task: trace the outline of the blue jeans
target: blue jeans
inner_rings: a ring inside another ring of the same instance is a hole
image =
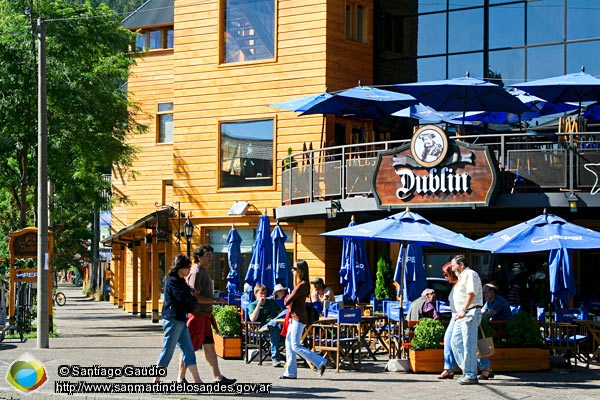
[[[176,344],[182,353],[183,362],[186,367],[196,364],[196,358],[192,343],[186,323],[182,321],[166,319],[163,319],[163,330],[164,332],[163,345],[156,365],[167,367],[169,364],[173,355]]]
[[[444,370],[454,370],[456,366],[456,360],[453,353],[451,346],[451,341],[454,325],[455,324],[454,315],[452,316],[446,330],[444,337]]]
[[[327,364],[327,359],[309,350],[301,344],[301,339],[305,324],[290,318],[286,339],[286,368],[283,375],[290,377],[297,377],[297,354],[315,366],[319,369]]]
[[[280,342],[281,332],[281,328],[279,324],[275,324],[275,326],[270,329],[269,333],[270,337],[271,349],[271,359],[274,361],[279,360],[280,356],[279,348]]]
[[[482,317],[480,308],[475,308],[468,311],[464,318],[455,320],[451,341],[453,353],[457,363],[463,372],[465,379],[477,379],[477,358],[476,354],[477,346],[477,329]]]

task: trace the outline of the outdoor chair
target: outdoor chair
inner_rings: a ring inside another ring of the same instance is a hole
[[[322,324],[316,323],[311,326],[313,347],[312,348],[314,352],[319,352],[333,364],[337,373],[342,364],[346,363],[353,369],[358,371],[361,367],[361,358],[359,337],[359,324],[346,324],[342,323],[332,324]]]
[[[263,333],[259,331],[261,324],[258,322],[244,321],[244,340],[245,362],[249,363],[256,359],[258,360],[258,364],[261,365],[263,361],[270,359],[271,351],[271,347],[269,335],[267,333]]]
[[[583,309],[563,308],[556,309],[554,321],[548,322],[544,328],[545,334],[544,338],[546,343],[550,349],[552,354],[563,356],[568,363],[575,369],[578,361],[585,363],[588,369],[590,360],[588,349],[585,345],[587,338],[584,326],[576,323],[576,320],[585,320],[587,316],[587,310]],[[574,365],[570,363],[572,358],[574,362]]]

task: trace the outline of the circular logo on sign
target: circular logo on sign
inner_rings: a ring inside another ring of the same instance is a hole
[[[436,126],[428,125],[420,128],[414,135],[411,142],[411,151],[413,156],[418,163],[426,167],[433,167],[439,164],[445,157],[448,149],[448,140],[443,130]]]

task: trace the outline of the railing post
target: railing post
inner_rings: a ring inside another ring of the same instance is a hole
[[[314,199],[314,166],[313,151],[310,151],[308,157],[310,178],[309,176],[309,202],[313,203]],[[311,146],[312,148],[312,143]]]
[[[344,145],[342,148],[341,156],[341,160],[340,187],[341,198],[344,199],[346,198],[346,172],[345,174],[346,168],[346,148]]]

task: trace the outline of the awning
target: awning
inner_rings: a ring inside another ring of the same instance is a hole
[[[148,227],[147,224],[152,221],[157,219],[160,214],[164,214],[167,218],[174,214],[174,207],[168,206],[165,208],[149,214],[143,217],[135,222],[129,226],[122,229],[116,233],[109,236],[101,241],[102,244],[109,246],[113,241],[121,239],[126,239],[122,236],[124,236],[133,231],[139,228],[144,227]]]

